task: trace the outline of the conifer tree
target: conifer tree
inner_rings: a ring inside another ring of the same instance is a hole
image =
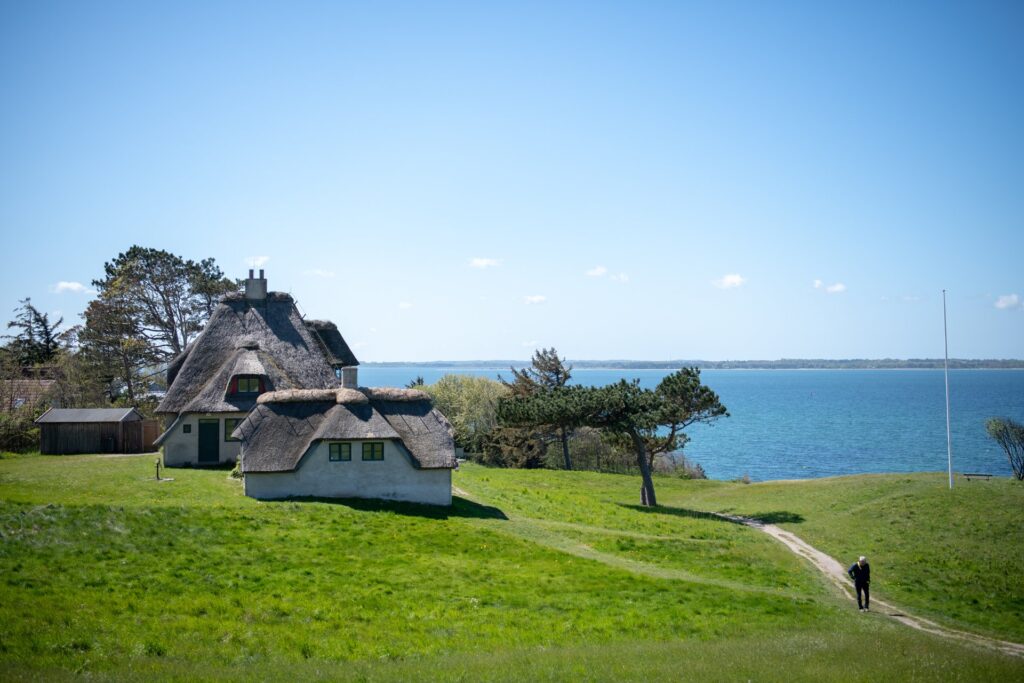
[[[523,426],[561,424],[577,427],[585,426],[600,429],[631,444],[642,479],[641,505],[656,506],[656,500],[649,449],[652,442],[657,447],[678,443],[683,428],[697,422],[707,422],[728,414],[715,393],[700,383],[698,370],[687,368],[667,376],[655,390],[640,388],[638,380],[620,382],[602,387],[563,386],[544,392],[509,397],[499,402],[498,417],[503,424]],[[669,429],[669,437],[657,437],[658,427]]]
[[[510,390],[513,396],[529,396],[554,390],[566,386],[571,377],[572,366],[565,367],[565,359],[559,357],[556,348],[535,350],[530,366],[521,369],[511,368],[513,379],[511,383],[501,380]],[[572,437],[573,427],[570,423],[563,421],[547,425],[534,425],[529,435],[519,435],[505,434],[505,440],[514,444],[523,443],[534,443],[539,438],[542,442],[556,439],[560,442],[563,458],[563,465],[566,470],[572,470],[573,466],[568,443]],[[537,429],[544,431],[545,426],[549,434],[536,434]]]

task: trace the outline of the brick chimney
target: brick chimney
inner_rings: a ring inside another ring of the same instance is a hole
[[[245,295],[247,300],[254,301],[261,301],[266,299],[267,295],[267,281],[264,275],[264,270],[260,269],[258,278],[254,278],[254,269],[249,270],[248,278],[245,282]]]

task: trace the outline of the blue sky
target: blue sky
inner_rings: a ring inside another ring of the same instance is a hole
[[[0,4],[0,311],[11,311],[23,296],[75,323],[105,262],[137,242],[194,258],[212,257],[232,277],[261,262],[273,289],[292,292],[308,316],[335,320],[362,360],[525,358],[540,344],[582,359],[941,357],[943,287],[949,290],[951,356],[1024,358],[1024,6],[1020,3],[860,3],[830,8],[821,3],[549,3],[136,3],[26,2]]]

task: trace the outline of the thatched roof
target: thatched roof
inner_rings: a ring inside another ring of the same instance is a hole
[[[359,364],[356,358],[343,338],[335,324],[329,321],[313,320],[307,320],[303,322],[321,343],[330,364],[335,367],[355,366]]]
[[[295,470],[311,446],[325,440],[394,440],[406,451],[417,468],[426,469],[454,468],[455,464],[454,443],[451,426],[443,415],[433,407],[426,394],[417,391],[361,388],[357,390],[341,388],[335,392],[315,391],[301,392],[293,391],[275,392],[261,396],[258,404],[238,427],[233,435],[242,440],[242,472],[283,472]],[[359,394],[364,399],[357,402],[351,394]],[[398,398],[377,399],[388,394]]]
[[[257,400],[257,404],[274,403],[292,403],[321,401],[342,403],[357,403],[364,404],[370,402],[367,394],[351,388],[338,388],[336,389],[296,389],[275,391],[263,394]]]
[[[215,310],[202,333],[170,365],[168,370],[169,390],[157,409],[159,413],[208,412],[246,412],[257,403],[253,395],[228,395],[228,387],[232,377],[239,375],[258,375],[264,377],[266,391],[297,389],[333,389],[340,385],[333,368],[341,354],[350,366],[358,363],[334,326],[329,323],[308,324],[301,317],[290,295],[271,291],[264,300],[250,301],[241,293],[227,294]],[[329,345],[324,340],[324,335],[333,340]]]

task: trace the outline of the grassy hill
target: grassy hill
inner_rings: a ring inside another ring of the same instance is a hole
[[[721,680],[1021,679],[1024,662],[911,631],[877,615],[862,615],[842,600],[809,567],[761,533],[699,514],[699,510],[728,509],[770,515],[837,556],[866,549],[890,598],[913,599],[936,615],[1011,639],[1021,632],[1020,588],[1004,587],[1001,616],[977,618],[953,612],[947,588],[965,596],[963,581],[1001,592],[1004,585],[985,581],[983,568],[1020,564],[1022,536],[978,535],[978,563],[962,563],[962,573],[900,593],[894,577],[916,578],[913,561],[887,560],[886,535],[907,559],[945,533],[933,516],[923,520],[915,511],[931,505],[928,476],[846,478],[844,490],[861,490],[832,504],[834,479],[791,486],[658,480],[663,507],[651,512],[636,506],[639,482],[636,478],[582,473],[507,471],[465,466],[454,478],[463,493],[451,510],[361,501],[261,503],[247,498],[224,471],[174,470],[172,482],[153,481],[152,457],[33,457],[0,460],[0,678],[264,678],[368,680],[677,680],[683,676]],[[957,491],[965,526],[993,519],[992,505],[1021,504],[1021,487],[995,480]],[[874,487],[901,489],[903,478],[917,483],[903,504],[875,502]],[[879,518],[866,526],[850,511],[857,500]]]

